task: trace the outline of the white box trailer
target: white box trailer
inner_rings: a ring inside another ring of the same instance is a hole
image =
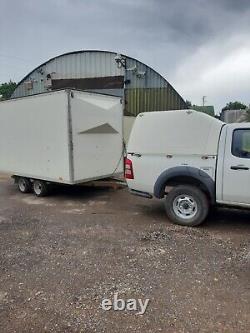
[[[117,175],[123,172],[123,114],[121,98],[111,96],[84,92],[70,89],[57,91],[4,101],[0,103],[0,171],[10,173],[20,181],[19,189],[24,192],[30,190],[33,182],[33,187],[37,187],[35,193],[43,195],[46,191],[45,187],[48,182],[68,184],[77,184]]]

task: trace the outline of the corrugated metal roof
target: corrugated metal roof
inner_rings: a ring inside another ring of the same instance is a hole
[[[55,84],[59,79],[61,85],[65,79],[65,84],[77,84],[71,88],[79,88],[83,84],[83,89],[90,90],[98,90],[100,93],[100,83],[93,87],[93,81],[89,80],[96,78],[96,81],[108,82],[111,77],[122,77],[124,81],[124,87],[128,93],[127,109],[131,107],[130,114],[136,115],[141,110],[147,109],[151,112],[153,107],[156,110],[186,108],[184,100],[162,76],[150,67],[137,60],[127,56],[118,54],[114,52],[93,50],[79,51],[64,54],[51,59],[36,68],[21,80],[12,96],[13,98],[41,93],[53,89],[53,81],[55,90],[59,83]],[[103,86],[103,90],[111,89],[114,94],[121,96],[121,89],[111,84],[111,87]],[[87,82],[91,82],[91,87],[86,86]],[[90,79],[84,80],[78,82],[77,79]],[[139,90],[147,89],[144,92]],[[73,79],[72,81],[67,79]]]

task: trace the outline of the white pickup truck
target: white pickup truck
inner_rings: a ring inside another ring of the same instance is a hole
[[[176,111],[150,112],[138,114],[129,140],[127,158],[125,164],[125,175],[131,193],[148,198],[165,198],[165,204],[167,215],[174,223],[187,226],[196,226],[202,223],[207,217],[210,207],[216,205],[223,205],[235,207],[250,207],[250,123],[226,124],[207,115],[191,110],[180,110]]]

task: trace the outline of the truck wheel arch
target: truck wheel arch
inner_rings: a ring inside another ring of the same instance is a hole
[[[161,173],[156,182],[154,186],[154,196],[157,198],[163,198],[165,194],[165,190],[166,186],[171,186],[182,185],[187,184],[196,186],[202,189],[208,196],[212,204],[216,203],[215,186],[215,181],[206,173],[202,170],[194,167],[186,166],[177,166],[179,167],[174,167],[166,170]]]

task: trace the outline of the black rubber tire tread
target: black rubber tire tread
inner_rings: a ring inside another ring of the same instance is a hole
[[[22,193],[30,193],[32,190],[32,185],[29,179],[24,177],[19,177],[17,181],[19,191]],[[21,182],[23,182],[25,186],[23,190],[21,187]]]
[[[33,190],[34,194],[38,197],[44,197],[48,195],[48,185],[45,181],[39,180],[35,180],[33,183]],[[35,186],[39,183],[41,187],[41,191],[40,193],[36,193],[35,188]]]
[[[165,207],[167,215],[172,222],[179,225],[185,226],[189,226],[191,227],[200,225],[206,218],[208,214],[209,210],[209,204],[208,199],[206,195],[202,190],[197,187],[188,185],[178,185],[171,190],[168,194],[165,199]],[[187,219],[183,219],[175,214],[173,207],[173,204],[176,197],[183,194],[191,195],[197,203],[197,214],[193,218]]]

